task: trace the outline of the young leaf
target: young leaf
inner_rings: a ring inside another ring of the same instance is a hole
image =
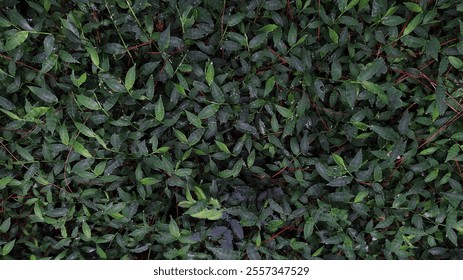
[[[20,31],[18,32],[17,32],[7,39],[4,49],[5,51],[9,51],[14,49],[23,43],[28,37],[29,32],[27,31]]]
[[[449,56],[448,59],[450,63],[455,69],[459,70],[463,70],[463,62],[460,58],[453,56]]]
[[[130,91],[132,89],[136,79],[136,64],[135,64],[127,71],[125,79],[125,83],[124,84],[127,91]]]
[[[283,107],[279,105],[275,105],[276,108],[279,113],[285,118],[290,119],[294,117],[294,112],[291,110],[287,108]]]
[[[215,142],[216,144],[219,148],[219,149],[228,154],[232,154],[231,153],[226,145],[226,144],[223,143],[216,140]]]
[[[210,62],[207,67],[205,77],[205,79],[209,86],[211,86],[214,79],[215,73],[214,67],[212,62]]]
[[[329,32],[329,36],[332,41],[336,44],[340,43],[339,42],[339,36],[336,31],[331,28],[328,27]]]
[[[5,233],[9,230],[11,223],[11,219],[10,217],[3,221],[3,222],[0,226],[0,231],[1,233]]]
[[[334,153],[333,152],[332,156],[334,160],[337,164],[339,166],[346,170],[347,170],[345,163],[342,157]]]
[[[85,236],[90,239],[91,237],[91,230],[88,224],[86,223],[88,222],[83,221],[82,224],[82,230]]]
[[[2,254],[3,256],[7,256],[12,250],[14,247],[16,239],[13,240],[5,244],[2,249]]]
[[[180,231],[178,226],[174,219],[171,216],[169,226],[169,231],[171,234],[172,235],[177,238],[180,237]]]
[[[100,68],[100,60],[98,54],[96,50],[93,46],[94,45],[89,44],[86,48],[87,53],[89,54],[92,62],[99,68]]]
[[[409,22],[405,28],[402,36],[404,36],[408,35],[415,30],[417,26],[421,23],[423,18],[423,14],[421,13],[416,16]]]
[[[80,143],[76,140],[75,140],[73,144],[73,147],[76,152],[83,156],[87,158],[92,158],[92,156],[88,150]]]
[[[95,101],[91,98],[83,95],[75,95],[77,102],[77,104],[81,105],[91,110],[98,110],[100,109],[100,105]]]

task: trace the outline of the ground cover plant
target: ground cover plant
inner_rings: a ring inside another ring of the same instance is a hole
[[[448,0],[393,1],[387,0],[195,0],[187,1],[165,0],[31,0],[27,1],[3,0],[0,6],[0,259],[457,259],[462,258],[462,141],[463,1]]]

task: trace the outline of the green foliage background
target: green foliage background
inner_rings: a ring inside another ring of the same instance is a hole
[[[462,111],[463,2],[451,0],[390,1],[386,0],[218,0],[121,0],[27,1],[1,0],[0,7],[0,254],[3,259],[424,259],[462,259],[462,153],[463,127],[460,118]]]

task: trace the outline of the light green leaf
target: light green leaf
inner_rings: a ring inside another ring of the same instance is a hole
[[[405,5],[410,11],[419,13],[423,12],[423,10],[421,6],[415,3],[411,2],[404,2]]]
[[[81,155],[87,158],[92,158],[92,156],[88,150],[80,143],[76,140],[74,140],[73,145],[74,150]]]
[[[346,170],[347,170],[345,163],[342,157],[334,153],[333,152],[332,156],[334,160],[337,164],[339,166]]]
[[[463,62],[460,58],[453,56],[449,56],[448,59],[450,63],[454,68],[458,70],[462,70],[463,68]]]
[[[458,155],[461,149],[459,145],[458,144],[454,144],[448,151],[447,156],[445,162],[447,162],[455,159]]]
[[[90,44],[89,45],[85,47],[88,54],[89,54],[92,62],[99,68],[100,68],[100,60],[97,52],[95,48]]]
[[[77,122],[74,122],[74,123],[76,127],[79,131],[79,132],[88,137],[93,138],[96,136],[95,132],[85,125],[81,123]]]
[[[83,95],[76,95],[77,103],[91,110],[98,110],[101,108],[99,104],[91,98]]]
[[[28,37],[29,32],[27,31],[20,31],[18,32],[17,32],[7,39],[4,49],[6,51],[10,51],[14,49],[23,43]]]
[[[15,239],[5,244],[2,249],[2,254],[3,256],[7,256],[12,250],[14,247],[16,239],[15,241]]]
[[[275,105],[276,108],[279,113],[285,118],[286,118],[290,119],[294,117],[294,112],[291,110],[287,108],[283,107],[279,105]]]
[[[158,179],[153,177],[147,177],[140,180],[140,182],[141,184],[146,185],[154,185],[161,181],[161,180]]]
[[[201,219],[213,220],[217,220],[221,219],[223,210],[222,209],[218,210],[214,209],[206,209],[191,215],[193,217]]]
[[[69,145],[69,135],[67,129],[65,125],[62,125],[58,131],[60,138],[61,142],[65,145]]]
[[[80,78],[76,78],[75,75],[74,71],[73,69],[71,76],[71,80],[76,87],[80,87],[83,83],[85,83],[87,79],[87,75],[86,72],[85,72],[78,77]]]
[[[13,113],[4,109],[0,108],[1,113],[2,112],[11,118],[15,120],[23,120],[20,117]]]
[[[210,87],[214,79],[215,73],[214,67],[212,62],[209,62],[206,70],[205,79]]]
[[[30,111],[24,116],[24,119],[37,119],[41,117],[46,114],[46,112],[51,108],[49,107],[37,107],[35,108],[34,108]]]
[[[169,231],[171,234],[172,235],[177,238],[181,236],[180,231],[178,226],[174,219],[171,216],[169,226]]]
[[[359,203],[363,201],[365,197],[366,198],[369,194],[369,192],[367,191],[360,191],[356,196],[354,200],[354,203]]]
[[[88,222],[83,221],[82,224],[82,230],[85,236],[90,239],[91,237],[91,230],[88,224],[86,223]]]
[[[9,230],[11,223],[11,219],[10,217],[3,221],[3,222],[0,226],[0,231],[1,233],[5,233]]]
[[[127,71],[125,79],[125,83],[124,84],[127,91],[130,91],[132,89],[136,79],[136,64],[135,64]]]
[[[417,26],[421,23],[423,18],[423,14],[421,13],[420,13],[411,20],[405,28],[402,36],[404,36],[408,35],[415,30]]]
[[[219,149],[228,154],[232,154],[231,153],[226,145],[226,144],[223,143],[216,140],[215,141],[216,145],[220,148]]]
[[[332,41],[336,44],[340,43],[339,42],[339,36],[336,31],[331,28],[328,27],[329,32],[329,36]]]

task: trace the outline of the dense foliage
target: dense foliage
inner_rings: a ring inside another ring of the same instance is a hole
[[[0,255],[4,259],[428,259],[458,259],[463,257],[462,165],[463,131],[462,116],[463,1],[450,0],[393,1],[389,0],[85,0],[1,0],[0,7]]]

